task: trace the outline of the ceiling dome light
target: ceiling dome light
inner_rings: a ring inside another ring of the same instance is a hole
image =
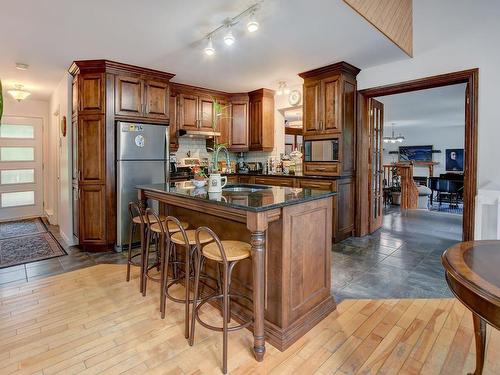
[[[234,44],[235,40],[235,38],[231,30],[230,28],[224,37],[224,43],[228,46],[230,46]]]
[[[8,90],[8,92],[13,98],[19,102],[25,99],[32,94],[30,92],[23,89],[25,87],[21,84],[16,84],[15,87],[16,88],[12,90]]]
[[[211,56],[215,54],[215,50],[213,46],[212,40],[211,36],[210,38],[209,36],[207,45],[204,50],[204,51],[206,55]]]
[[[250,18],[249,22],[247,24],[247,30],[252,33],[258,30],[259,28],[259,24],[256,20],[255,17],[254,12],[252,12]]]
[[[21,70],[23,71],[28,70],[29,66],[28,64],[22,63],[16,63],[16,69]]]

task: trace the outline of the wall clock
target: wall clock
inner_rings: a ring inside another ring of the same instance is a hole
[[[301,100],[301,95],[300,91],[296,90],[292,90],[289,95],[289,98],[288,98],[290,105],[294,106],[299,104]]]

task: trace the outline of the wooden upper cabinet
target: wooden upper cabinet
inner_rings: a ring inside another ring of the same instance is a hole
[[[321,87],[321,81],[312,81],[304,84],[303,89],[304,94],[303,107],[303,134],[315,134],[321,130],[321,125],[320,121],[321,117],[320,95]]]
[[[249,102],[244,100],[240,101],[233,101],[231,105],[231,122],[230,120],[231,128],[230,135],[229,150],[237,152],[248,151],[249,147],[249,126],[248,117],[249,119],[248,110]]]
[[[178,148],[177,129],[178,131],[178,97],[174,94],[170,94],[169,99],[169,135],[170,151],[176,151]]]
[[[198,130],[199,117],[198,106],[199,99],[198,96],[187,94],[179,94],[179,110],[180,114],[179,119],[179,128],[186,130]]]
[[[339,118],[339,82],[340,80],[338,75],[333,77],[322,80],[321,84],[322,88],[322,120],[323,130],[327,132],[334,132],[342,130],[340,126],[341,122]]]
[[[356,89],[356,76],[359,72],[359,69],[345,62],[341,62],[299,74],[304,80],[303,92],[304,98],[304,106],[303,110],[304,120],[303,132],[304,136],[342,133],[349,127],[354,127],[354,117],[350,116],[347,124],[345,112],[354,113],[355,107],[355,103],[351,100],[347,105],[345,101],[345,82],[350,82]]]
[[[250,103],[249,127],[250,139],[249,150],[254,151],[272,151],[274,147],[274,91],[266,89],[260,89],[249,93]]]
[[[213,122],[215,117],[214,108],[214,103],[212,98],[202,96],[199,99],[199,111],[200,115],[199,120],[199,130],[204,131],[213,131]]]
[[[78,157],[77,159],[79,164],[78,169],[78,177],[79,183],[103,183],[105,178],[105,139],[104,134],[105,130],[104,115],[80,115],[78,118]]]
[[[104,74],[96,73],[97,74],[90,73],[85,74],[81,74],[78,79],[79,91],[77,98],[80,112],[89,114],[92,113],[100,113],[104,112],[104,107],[105,103],[104,96]]]
[[[144,111],[143,100],[143,91],[144,89],[142,80],[138,78],[125,76],[117,76],[115,80],[115,114],[119,115],[141,117]]]
[[[231,130],[231,107],[226,101],[220,100],[219,102],[222,109],[222,113],[220,117],[217,122],[217,127],[216,131],[219,131],[221,135],[218,138],[218,143],[220,143],[230,146]]]
[[[161,119],[169,119],[169,87],[168,83],[158,81],[146,80],[144,84],[145,99],[145,111],[144,116]]]

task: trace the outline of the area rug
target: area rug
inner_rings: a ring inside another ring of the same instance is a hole
[[[6,238],[42,233],[47,232],[47,230],[40,218],[35,218],[33,219],[28,219],[20,220],[5,222],[0,222],[0,240]]]
[[[441,205],[440,206],[438,202],[433,202],[433,204],[430,209],[432,211],[436,211],[450,213],[461,215],[463,215],[463,204],[453,205],[448,204],[450,203],[441,203]]]
[[[2,268],[65,255],[67,254],[55,239],[52,234],[48,232],[45,226],[40,219],[32,219],[30,220],[25,220],[1,223],[0,228],[0,268]]]

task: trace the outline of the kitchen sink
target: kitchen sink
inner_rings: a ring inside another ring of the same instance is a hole
[[[269,187],[268,186],[258,185],[226,185],[222,190],[226,192],[247,192],[251,193],[263,190],[269,189]]]

